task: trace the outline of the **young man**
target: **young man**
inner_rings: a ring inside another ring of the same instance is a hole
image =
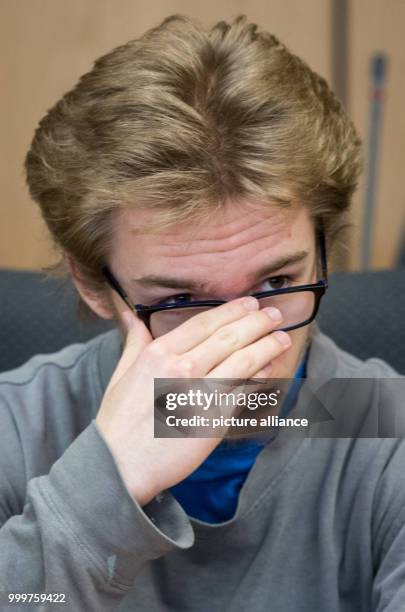
[[[395,371],[375,358],[364,363],[337,348],[312,322],[326,283],[325,239],[328,248],[339,230],[358,179],[360,144],[353,127],[326,83],[271,35],[239,16],[230,25],[222,22],[207,32],[188,19],[176,16],[100,60],[40,123],[26,161],[28,183],[85,305],[100,316],[117,320],[117,330],[49,356],[39,356],[0,378],[0,423],[3,434],[0,455],[0,587],[3,591],[3,607],[14,593],[37,593],[24,610],[43,598],[66,601],[66,609],[100,612],[110,610],[287,611],[398,611],[405,608],[405,447],[400,439],[276,437],[267,443],[251,440],[228,446],[220,437],[166,439],[153,436],[153,378],[395,378]],[[379,408],[391,396],[376,389],[366,408]]]

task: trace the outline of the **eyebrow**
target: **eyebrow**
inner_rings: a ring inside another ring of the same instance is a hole
[[[160,287],[193,291],[205,291],[207,287],[207,283],[199,283],[191,279],[170,277],[155,275],[149,275],[135,279],[131,279],[131,281],[143,287]],[[279,257],[279,258],[257,271],[252,279],[253,282],[272,275],[276,271],[288,265],[303,261],[308,256],[309,251],[303,250],[295,253]]]

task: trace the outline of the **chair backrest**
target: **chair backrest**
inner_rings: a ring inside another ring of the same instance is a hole
[[[111,323],[98,319],[87,322],[80,321],[77,316],[78,299],[77,294],[70,281],[66,282],[48,278],[42,273],[11,270],[0,270],[0,371],[12,369],[22,364],[35,354],[54,352],[74,342],[83,342],[111,328]]]
[[[331,275],[330,286],[323,300],[318,317],[320,328],[344,349],[361,358],[377,356],[385,360],[401,373],[405,374],[405,268],[396,270],[359,273],[342,273]],[[40,273],[9,270],[0,270],[0,372],[19,366],[35,354],[54,352],[71,343],[85,341],[111,328],[111,323],[101,320],[83,322],[77,319],[77,297],[71,283],[49,279]]]
[[[399,372],[405,375],[405,268],[398,269],[349,273],[338,273],[331,276],[329,288],[324,297],[317,320],[322,331],[331,337],[343,349],[361,358],[378,357],[387,362]]]

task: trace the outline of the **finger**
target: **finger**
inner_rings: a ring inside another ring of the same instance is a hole
[[[132,310],[129,309],[121,313],[121,320],[124,326],[125,340],[123,352],[111,379],[108,386],[113,387],[133,364],[143,350],[153,339],[145,325]]]
[[[262,338],[247,347],[235,352],[219,365],[210,372],[206,377],[219,378],[223,378],[227,377],[234,378],[250,378],[258,371],[274,359],[286,351],[291,345],[291,340],[288,334],[282,331],[276,331]]]
[[[205,374],[221,363],[233,353],[253,343],[266,334],[267,335],[282,322],[282,316],[279,310],[273,307],[250,313],[249,315],[221,327],[208,338],[186,354],[192,363],[198,364],[199,369]]]
[[[271,374],[273,367],[272,363],[269,363],[253,375],[252,378],[268,378]]]
[[[173,330],[161,337],[157,340],[164,350],[177,354],[182,354],[187,351],[198,345],[205,340],[221,327],[233,321],[238,320],[255,310],[259,309],[259,301],[251,296],[247,296],[221,305],[195,315]]]

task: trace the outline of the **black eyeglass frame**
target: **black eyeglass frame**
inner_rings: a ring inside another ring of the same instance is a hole
[[[250,295],[258,299],[291,293],[295,293],[307,291],[314,293],[315,301],[312,315],[306,321],[279,329],[283,331],[290,331],[302,327],[311,323],[317,315],[321,299],[328,287],[328,276],[325,237],[323,230],[318,230],[318,236],[322,279],[315,283],[267,291],[254,293]],[[131,310],[135,311],[151,333],[150,318],[153,313],[168,310],[191,308],[204,308],[216,307],[226,303],[226,300],[217,300],[199,301],[181,304],[171,304],[151,306],[147,306],[140,304],[133,304],[129,297],[108,267],[104,266],[102,269],[102,273],[108,284],[124,301]]]

